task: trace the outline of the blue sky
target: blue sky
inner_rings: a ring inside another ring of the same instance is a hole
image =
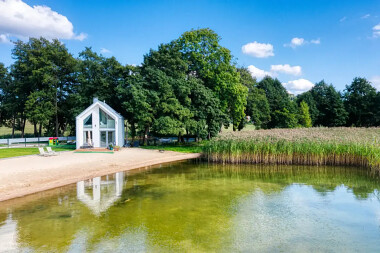
[[[278,77],[291,92],[298,93],[311,88],[312,84],[323,79],[341,90],[357,76],[365,77],[372,81],[375,87],[380,88],[380,1],[372,0],[352,1],[348,0],[310,1],[237,1],[104,1],[92,0],[82,1],[0,0],[0,57],[0,61],[9,66],[12,62],[11,54],[12,44],[8,41],[18,39],[25,39],[29,36],[43,35],[47,37],[59,37],[76,57],[85,46],[90,46],[96,51],[106,56],[114,56],[123,64],[141,64],[144,55],[152,48],[157,48],[158,44],[168,42],[179,37],[186,30],[210,27],[222,37],[221,44],[230,49],[238,65],[248,67],[258,79],[267,74]]]

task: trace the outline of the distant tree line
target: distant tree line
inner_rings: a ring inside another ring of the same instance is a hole
[[[0,62],[0,126],[6,126],[19,131],[24,135],[26,120],[34,124],[34,135],[40,137],[44,128],[48,135],[60,136],[67,132],[75,133],[75,116],[92,103],[93,96],[103,100],[125,117],[132,137],[141,136],[145,139],[147,135],[162,136],[177,136],[182,141],[184,136],[204,139],[215,137],[225,127],[232,125],[234,130],[240,130],[248,123],[247,118],[258,128],[286,128],[320,126],[380,126],[380,95],[365,78],[355,78],[342,94],[322,80],[310,90],[295,97],[290,96],[279,80],[267,76],[258,83],[250,74],[246,68],[237,68],[230,51],[220,45],[220,37],[210,29],[200,29],[186,32],[177,39],[159,46],[145,55],[142,66],[122,65],[113,57],[107,58],[94,52],[91,48],[85,48],[76,59],[58,39],[50,41],[43,38],[31,38],[28,42],[17,41],[12,51],[12,55],[15,61],[8,69]]]

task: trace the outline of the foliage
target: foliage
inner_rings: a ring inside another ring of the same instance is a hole
[[[299,121],[301,125],[302,126],[307,128],[312,127],[312,122],[311,117],[309,112],[309,108],[308,104],[304,101],[301,101],[300,106],[300,117]]]
[[[240,83],[240,76],[236,68],[232,63],[232,56],[230,52],[227,48],[222,47],[219,43],[221,39],[215,32],[210,29],[199,29],[186,32],[177,40],[179,47],[184,59],[188,65],[187,73],[197,77],[201,79],[206,87],[214,91],[221,103],[222,112],[228,114],[232,121],[234,130],[236,130],[240,122],[245,116],[244,112],[246,104],[247,89]]]
[[[251,117],[251,120],[257,129],[264,128],[268,128],[268,122],[271,120],[269,104],[264,90],[257,87],[256,79],[254,79],[246,68],[239,68],[238,70],[241,76],[241,80],[242,84],[248,88],[247,103],[245,114]]]
[[[366,126],[364,127],[374,126],[376,122],[374,119],[374,117],[377,111],[375,107],[376,105],[376,89],[364,78],[354,78],[353,82],[349,85],[347,85],[344,95],[344,102],[345,108],[348,114],[346,125],[351,126]]]
[[[273,121],[275,125],[276,128],[294,128],[298,126],[297,114],[291,113],[288,109],[284,108],[283,110],[276,110],[273,114]]]
[[[16,41],[12,54],[16,61],[11,67],[12,83],[12,90],[9,95],[11,99],[10,103],[15,103],[15,106],[11,109],[13,118],[20,117],[22,126],[22,136],[24,131],[26,119],[29,115],[31,120],[35,125],[35,133],[36,131],[36,124],[40,123],[40,130],[42,124],[46,124],[46,116],[43,121],[37,122],[36,119],[41,117],[35,114],[45,114],[50,116],[49,123],[52,126],[48,129],[53,129],[56,136],[62,131],[66,129],[68,123],[67,116],[67,110],[62,111],[67,105],[67,97],[71,92],[71,88],[75,81],[74,75],[76,64],[76,60],[68,53],[67,49],[62,43],[57,40],[50,41],[43,38],[31,38],[28,42]],[[39,112],[35,112],[34,107],[26,106],[27,101],[31,105],[38,105]],[[51,106],[45,107],[42,105],[53,105],[53,110]],[[15,122],[12,123],[14,128]]]
[[[346,122],[347,117],[347,113],[344,106],[340,93],[336,91],[334,87],[330,83],[330,85],[326,84],[323,80],[318,83],[312,88],[310,92],[316,104],[316,108],[317,108],[319,112],[315,120],[314,125],[319,126],[326,126],[331,127],[340,126],[344,126]]]
[[[296,98],[296,102],[300,107],[300,103],[303,101],[308,104],[310,116],[312,123],[312,125],[315,125],[315,122],[319,115],[319,110],[317,109],[316,102],[310,91],[308,91],[298,95]]]
[[[266,98],[267,98],[270,110],[270,120],[267,124],[268,128],[290,128],[298,126],[297,117],[297,109],[296,105],[290,98],[289,94],[281,83],[278,79],[274,79],[268,76],[261,80],[258,84],[258,88],[259,88],[265,91]]]

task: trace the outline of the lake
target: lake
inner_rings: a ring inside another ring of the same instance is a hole
[[[380,178],[365,169],[342,167],[273,166],[249,165],[227,165],[200,163],[188,161],[104,176],[48,191],[0,203],[0,251],[20,251],[79,252],[83,251],[108,252],[292,252],[380,252]]]

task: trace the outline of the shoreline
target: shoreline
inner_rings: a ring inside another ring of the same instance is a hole
[[[92,178],[122,171],[126,171],[165,163],[198,158],[202,155],[198,153],[182,153],[167,151],[161,153],[157,150],[149,150],[138,148],[127,148],[117,152],[112,155],[108,154],[90,153],[74,153],[74,151],[64,152],[57,156],[46,157],[36,156],[31,156],[3,159],[0,160],[0,202],[56,188],[64,186]]]

